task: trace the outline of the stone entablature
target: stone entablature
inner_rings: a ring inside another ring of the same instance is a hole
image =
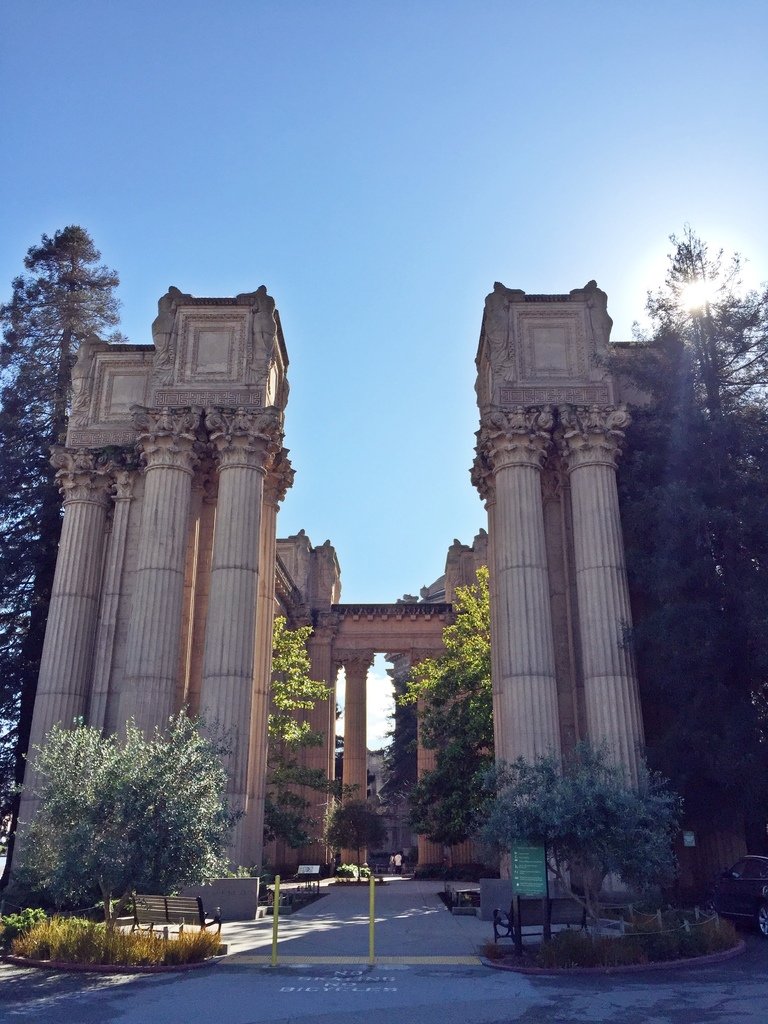
[[[242,409],[250,412],[269,407],[283,409],[287,401],[286,371],[288,359],[278,313],[264,286],[252,292],[225,299],[196,298],[172,286],[158,302],[158,315],[152,326],[154,346],[110,345],[93,336],[81,344],[72,375],[73,400],[66,443],[68,447],[90,447],[129,444],[135,440],[131,411],[134,406],[155,409],[196,407]]]
[[[607,312],[607,296],[592,282],[565,295],[527,295],[524,291],[507,288],[497,282],[486,300],[477,359],[478,375],[476,388],[479,407],[483,413],[492,408],[569,403],[582,404],[610,404],[616,400],[614,384],[601,362],[607,353],[612,322]]]

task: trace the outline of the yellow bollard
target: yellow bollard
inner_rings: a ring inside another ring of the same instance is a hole
[[[276,967],[277,961],[278,926],[279,918],[280,882],[280,876],[276,874],[274,882],[273,915],[273,923],[272,944],[271,965]]]
[[[369,962],[372,966],[375,962],[374,943],[375,911],[375,878],[372,871],[369,878]]]

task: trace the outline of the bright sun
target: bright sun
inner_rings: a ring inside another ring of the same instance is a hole
[[[691,312],[702,309],[706,304],[713,301],[716,295],[717,290],[715,284],[711,281],[704,279],[695,279],[684,286],[681,290],[680,297],[680,301],[683,307]]]

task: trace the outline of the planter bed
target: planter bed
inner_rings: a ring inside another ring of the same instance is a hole
[[[71,972],[87,972],[105,974],[126,974],[178,972],[192,970],[214,965],[218,962],[219,956],[198,962],[176,965],[146,965],[84,964],[62,961],[28,959],[23,957],[8,955],[5,961],[19,966]]]

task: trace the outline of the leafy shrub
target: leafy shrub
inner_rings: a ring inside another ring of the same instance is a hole
[[[336,869],[336,876],[340,878],[358,878],[358,870],[356,865],[352,864],[341,864]]]
[[[3,942],[10,942],[39,922],[45,920],[46,914],[43,909],[26,907],[18,913],[3,916],[0,920],[3,928],[2,936]]]
[[[622,936],[591,936],[585,932],[565,930],[556,934],[551,943],[543,943],[536,956],[537,965],[543,967],[605,967],[668,961],[687,957],[700,956],[733,948],[738,941],[733,925],[715,918],[697,922],[690,921],[687,929],[676,914],[661,920],[661,929],[655,916],[644,922],[637,922]]]
[[[55,917],[36,925],[13,941],[12,952],[16,955],[38,960],[52,960],[72,963],[129,966],[174,965],[199,962],[216,954],[219,944],[219,936],[208,932],[189,931],[167,940],[158,934],[144,931],[130,932],[107,928],[104,924],[73,918],[66,919]]]

